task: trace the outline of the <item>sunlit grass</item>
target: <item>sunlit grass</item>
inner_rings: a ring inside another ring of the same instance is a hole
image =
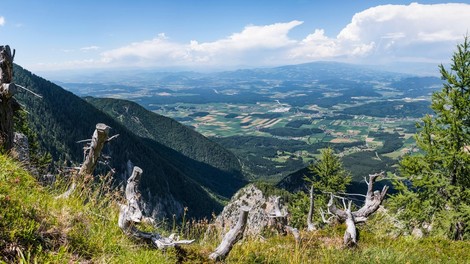
[[[190,219],[168,221],[167,228],[157,231],[167,235],[173,230],[183,238],[196,239],[195,244],[161,251],[141,241],[127,237],[117,226],[117,222],[119,210],[117,204],[124,197],[121,193],[111,189],[107,178],[80,186],[73,195],[67,199],[54,199],[65,190],[67,185],[60,183],[46,187],[42,186],[16,163],[0,154],[0,262],[15,263],[205,263],[214,263],[207,258],[220,242],[221,234],[215,234],[205,237],[206,231],[212,220],[208,219],[198,220]],[[383,218],[377,217],[365,226],[361,226],[359,245],[353,249],[343,248],[342,241],[344,226],[340,225],[313,232],[302,232],[301,242],[297,245],[292,235],[283,236],[275,235],[244,238],[235,245],[225,261],[227,263],[402,263],[466,263],[470,258],[470,243],[466,241],[453,241],[435,238],[416,239],[410,236],[398,236],[394,238],[386,233],[389,226],[383,223]],[[156,229],[152,226],[144,226],[149,230]]]

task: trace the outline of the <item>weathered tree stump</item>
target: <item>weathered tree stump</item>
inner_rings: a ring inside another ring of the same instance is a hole
[[[247,221],[248,216],[249,208],[243,206],[240,210],[240,215],[237,223],[224,237],[222,241],[219,245],[214,252],[209,255],[209,258],[216,261],[225,259],[231,250],[234,244],[242,238]]]
[[[168,237],[164,237],[157,233],[144,232],[139,230],[136,225],[146,219],[144,218],[139,203],[140,195],[138,188],[143,170],[135,165],[131,176],[127,181],[125,193],[127,202],[127,204],[120,204],[120,212],[118,222],[118,226],[123,230],[125,234],[141,239],[145,240],[151,243],[159,249],[165,249],[165,248],[183,244],[191,244],[195,240],[181,240],[174,234],[172,234]]]
[[[13,126],[13,118],[14,112],[20,109],[19,103],[12,97],[18,91],[16,86],[13,82],[13,62],[15,54],[15,50],[12,54],[10,47],[7,45],[5,46],[0,46],[0,116],[0,145],[4,151],[8,151],[13,148],[14,137]]]
[[[74,191],[76,187],[77,183],[77,177],[89,175],[92,175],[95,169],[101,154],[103,148],[105,144],[119,135],[120,134],[115,135],[111,137],[108,137],[110,127],[102,123],[98,123],[94,132],[91,139],[78,141],[77,143],[82,142],[90,142],[84,148],[84,161],[78,173],[73,174],[72,179],[72,183],[66,192],[56,198],[66,198],[70,196]]]
[[[83,163],[79,172],[80,175],[85,175],[92,174],[96,166],[102,150],[104,145],[108,140],[108,136],[110,127],[102,123],[98,123],[92,137],[91,141],[88,146],[84,147],[85,158]]]
[[[384,199],[386,194],[389,187],[388,186],[384,186],[381,192],[377,191],[373,191],[373,186],[376,180],[379,176],[383,176],[383,172],[369,175],[369,182],[365,181],[368,186],[368,190],[365,198],[365,202],[363,206],[356,211],[351,212],[351,202],[350,200],[348,206],[346,206],[344,197],[343,202],[344,210],[339,209],[335,206],[334,201],[334,196],[332,193],[328,205],[328,212],[333,215],[337,217],[340,221],[344,221],[346,224],[346,229],[344,237],[344,244],[349,247],[357,245],[357,237],[356,224],[361,223],[366,221],[370,215],[377,211],[380,205]]]
[[[314,203],[314,189],[313,184],[312,184],[309,195],[310,201],[309,211],[307,217],[307,231],[313,231],[317,229],[313,221]]]
[[[300,235],[299,230],[288,225],[288,218],[287,220],[288,215],[287,212],[283,214],[280,209],[280,196],[276,196],[278,197],[275,197],[275,201],[273,204],[273,210],[269,216],[270,218],[274,219],[274,226],[276,227],[277,231],[283,235],[287,235],[285,234],[290,233],[294,236],[296,243],[300,243]]]

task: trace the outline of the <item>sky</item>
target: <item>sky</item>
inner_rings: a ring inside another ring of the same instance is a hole
[[[470,1],[451,2],[431,1],[334,0],[330,1],[300,0],[166,0],[137,0],[133,1],[107,0],[41,0],[3,0],[0,12],[0,40],[18,51],[14,62],[34,72],[132,68],[149,68],[163,70],[181,70],[214,71],[243,68],[269,67],[318,61],[336,61],[359,64],[376,65],[407,65],[447,63],[456,46],[470,30]]]

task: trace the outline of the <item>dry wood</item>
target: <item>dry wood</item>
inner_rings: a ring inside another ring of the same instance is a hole
[[[225,235],[222,241],[215,251],[209,255],[209,258],[216,261],[225,259],[231,250],[234,244],[243,237],[243,233],[245,228],[248,216],[249,208],[245,207],[240,207],[240,215],[236,225]]]
[[[356,226],[357,223],[365,222],[370,215],[377,211],[380,205],[384,199],[388,189],[388,185],[383,187],[382,191],[374,191],[373,186],[376,180],[379,176],[383,176],[384,172],[373,174],[369,174],[369,181],[366,180],[366,184],[368,185],[368,190],[365,199],[364,205],[359,209],[357,211],[351,212],[351,202],[350,200],[348,206],[346,206],[344,197],[342,200],[344,208],[343,210],[337,208],[334,202],[334,196],[335,195],[331,194],[329,202],[327,206],[328,208],[328,212],[332,214],[337,217],[340,221],[344,221],[347,227],[345,232],[344,239],[344,244],[350,247],[356,245],[357,241],[357,237]]]
[[[387,185],[383,187],[382,191],[374,191],[373,186],[377,178],[384,175],[384,171],[379,173],[369,175],[369,181],[365,183],[368,185],[368,189],[364,205],[358,210],[352,213],[356,220],[356,222],[362,222],[366,221],[369,216],[378,210],[378,209],[385,197],[389,187]]]
[[[317,229],[314,224],[313,221],[314,203],[314,192],[313,183],[310,189],[310,196],[309,194],[310,202],[309,211],[307,217],[307,231],[313,231]]]
[[[174,234],[172,234],[168,237],[164,237],[157,233],[144,232],[139,230],[136,225],[144,220],[144,219],[139,203],[140,199],[140,195],[138,188],[143,170],[135,165],[131,176],[127,182],[125,193],[127,204],[120,204],[120,212],[118,222],[118,226],[128,235],[148,241],[158,248],[161,249],[178,245],[191,243],[195,240],[181,240]]]
[[[348,207],[344,209],[347,216],[346,221],[345,219],[346,228],[343,240],[344,244],[348,247],[352,247],[356,245],[357,245],[357,234],[354,217],[351,212],[351,207],[352,201],[349,201]]]
[[[17,90],[16,84],[12,83],[13,79],[13,60],[16,52],[13,49],[13,55],[10,48],[7,44],[6,46],[0,46],[0,145],[3,150],[8,151],[12,149],[14,140],[13,119],[14,112],[20,109],[20,105],[18,103],[13,97]]]
[[[286,225],[284,227],[287,233],[291,233],[293,235],[296,242],[296,243],[300,243],[301,240],[300,233],[297,228],[293,228],[293,227]]]
[[[92,175],[100,157],[104,145],[112,139],[118,136],[118,134],[110,138],[108,136],[110,127],[102,123],[98,123],[94,132],[91,139],[77,141],[77,143],[88,142],[86,147],[84,147],[84,161],[78,173],[73,174],[72,179],[72,183],[69,187],[67,191],[60,195],[55,198],[67,198],[73,193],[76,188],[77,184],[77,177],[82,176],[88,175]]]
[[[102,149],[104,145],[108,139],[108,135],[110,127],[102,123],[98,123],[94,132],[90,143],[85,149],[85,159],[81,167],[79,174],[82,175],[92,174],[97,164],[98,159],[100,156]]]

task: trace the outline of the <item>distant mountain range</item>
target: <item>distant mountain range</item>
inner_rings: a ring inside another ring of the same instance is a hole
[[[79,140],[90,138],[97,123],[104,123],[112,127],[111,134],[121,134],[116,140],[110,143],[104,151],[113,158],[111,166],[117,169],[117,179],[121,181],[128,177],[133,163],[144,170],[141,189],[146,205],[146,212],[160,218],[182,213],[184,207],[188,207],[190,216],[207,216],[214,212],[220,211],[222,207],[221,201],[231,197],[245,182],[241,174],[239,165],[233,154],[190,129],[168,118],[152,114],[135,104],[123,101],[97,100],[87,99],[93,102],[95,106],[53,83],[33,74],[19,66],[15,65],[15,82],[43,96],[39,99],[23,91],[15,96],[28,112],[28,118],[33,129],[37,132],[42,149],[51,153],[54,159],[67,163],[77,164],[83,160],[83,146],[75,142]],[[96,107],[99,107],[111,114],[107,114]],[[208,153],[217,153],[213,157]]]
[[[166,71],[159,69],[124,69],[102,70],[75,70],[47,72],[40,73],[52,80],[69,83],[86,82],[96,82],[96,80],[106,83],[124,83],[128,82],[139,83],[160,81],[167,82],[181,81],[181,78],[193,79],[200,78],[219,78],[223,76],[230,77],[243,76],[244,78],[249,76],[258,77],[273,76],[269,73],[296,70],[298,73],[309,68],[313,70],[319,70],[318,75],[330,72],[330,77],[338,68],[349,69],[355,69],[354,72],[360,72],[360,74],[378,72],[419,76],[429,76],[438,77],[439,73],[438,66],[434,63],[416,63],[411,67],[406,67],[407,63],[397,63],[393,65],[364,65],[322,61],[308,63],[266,68],[247,68],[235,70],[205,73],[201,72],[179,70]],[[315,75],[315,73],[307,73],[311,75]],[[327,78],[329,75],[323,75]],[[262,73],[266,75],[259,75]]]

